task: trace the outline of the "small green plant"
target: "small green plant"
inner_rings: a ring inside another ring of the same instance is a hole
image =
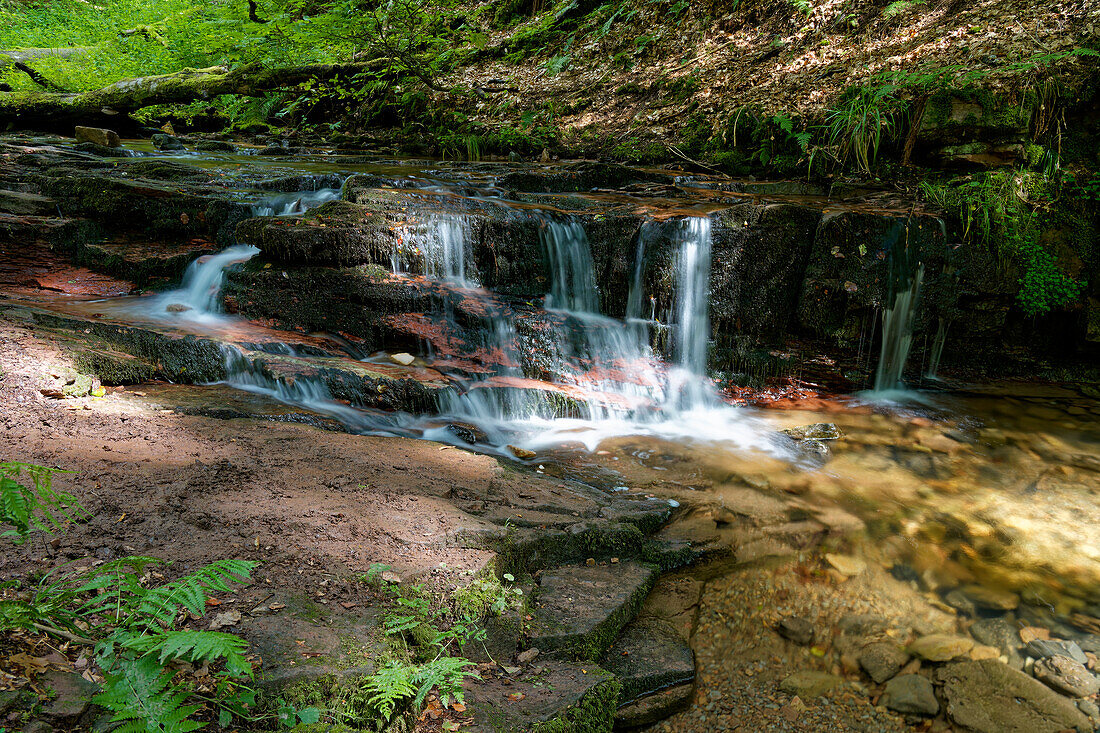
[[[1041,207],[1051,184],[1036,173],[1008,169],[954,179],[944,184],[925,182],[921,184],[922,194],[933,204],[955,215],[963,225],[963,239],[992,248],[1004,262],[1013,264],[1020,269],[1018,304],[1024,312],[1033,315],[1041,314],[1071,302],[1079,296],[1086,284],[1062,271],[1053,254],[1044,247],[1040,239],[1042,216]]]
[[[896,125],[896,116],[903,104],[896,95],[897,90],[894,85],[885,84],[877,86],[854,87],[845,94],[838,106],[830,110],[826,116],[826,125],[830,147],[836,151],[836,156],[841,165],[854,158],[857,167],[864,173],[870,173],[883,139],[894,132]]]
[[[52,489],[52,477],[60,470],[18,462],[0,462],[0,526],[11,527],[0,533],[0,537],[10,538],[15,544],[23,544],[29,535],[36,530],[50,533],[63,527],[66,522],[87,517],[86,513],[71,495]],[[25,473],[28,482],[23,483],[22,478]]]

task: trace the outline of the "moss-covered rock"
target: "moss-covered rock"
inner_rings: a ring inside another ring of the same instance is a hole
[[[611,674],[592,664],[579,665],[575,663],[549,661],[540,664],[515,679],[492,679],[469,685],[466,694],[467,704],[474,716],[473,726],[462,728],[475,733],[611,733],[620,687],[618,680]]]

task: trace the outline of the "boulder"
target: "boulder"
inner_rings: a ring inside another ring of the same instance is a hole
[[[121,146],[121,140],[119,134],[109,129],[80,126],[75,126],[75,137],[78,143],[85,142],[108,148],[115,148]]]
[[[57,204],[53,199],[43,196],[26,192],[6,190],[0,190],[0,213],[5,213],[17,215],[48,216],[57,214]]]
[[[613,675],[592,664],[581,665],[573,662],[552,661],[538,664],[514,678],[495,677],[466,683],[465,702],[473,718],[471,726],[463,725],[462,730],[471,733],[498,733],[540,730],[555,731],[610,731],[619,694],[619,683]]]
[[[937,679],[942,685],[942,693],[948,718],[955,724],[975,733],[1060,733],[1067,730],[1089,731],[1092,727],[1086,716],[1068,699],[1056,693],[1038,681],[996,660],[977,660],[949,664],[938,670]]]
[[[56,727],[75,727],[91,706],[91,699],[98,691],[97,685],[74,673],[51,670],[44,674],[41,680],[41,685],[52,692],[52,699],[43,706],[39,716],[44,721]]]
[[[172,135],[165,133],[157,133],[152,136],[152,144],[156,149],[164,151],[176,151],[185,149],[182,141],[178,138]]]
[[[892,711],[908,715],[934,716],[939,712],[940,706],[935,696],[932,683],[924,677],[917,674],[905,674],[891,679],[887,684],[879,703]]]
[[[889,642],[874,642],[864,647],[859,656],[858,661],[860,665],[876,684],[881,684],[898,673],[911,657],[897,645]]]
[[[693,681],[695,672],[693,652],[676,632],[663,623],[652,620],[640,620],[628,625],[600,660],[600,666],[618,677],[623,686],[619,705],[624,705],[661,690]]]

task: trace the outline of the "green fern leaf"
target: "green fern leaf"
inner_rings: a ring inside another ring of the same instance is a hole
[[[122,730],[138,733],[188,733],[203,727],[205,723],[188,719],[202,706],[186,703],[189,693],[172,686],[172,673],[164,670],[155,657],[150,655],[134,660],[123,660],[107,674],[102,691],[93,698],[93,702],[102,706],[112,713],[112,721],[123,723]]]

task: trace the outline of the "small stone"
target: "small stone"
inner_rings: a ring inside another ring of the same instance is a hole
[[[1035,662],[1032,668],[1032,674],[1038,679],[1056,691],[1071,697],[1077,698],[1090,696],[1100,691],[1100,679],[1095,676],[1081,664],[1067,656],[1057,655],[1041,659]]]
[[[914,641],[909,647],[908,651],[912,654],[928,661],[937,662],[945,662],[962,656],[969,652],[975,645],[974,640],[966,637],[943,634],[933,634]]]
[[[898,673],[910,658],[908,654],[895,644],[887,642],[875,642],[864,647],[859,657],[859,664],[876,684],[881,684]]]
[[[53,733],[54,728],[43,720],[32,720],[22,728],[22,733]]]
[[[991,646],[981,645],[977,645],[967,654],[968,658],[973,660],[990,659],[998,659],[1001,655],[1000,650]]]
[[[1081,664],[1086,664],[1088,660],[1080,646],[1074,642],[1061,640],[1042,640],[1038,639],[1026,643],[1026,653],[1032,657],[1039,659],[1060,655],[1071,659]]]
[[[402,579],[400,575],[391,571],[384,571],[381,575],[381,580],[385,583],[400,584],[402,583]]]
[[[42,678],[43,686],[53,691],[55,697],[42,707],[41,718],[51,724],[63,727],[73,727],[89,707],[91,697],[98,692],[98,686],[75,673],[56,671],[48,671]]]
[[[815,671],[795,672],[780,682],[780,690],[803,699],[807,698],[818,697],[825,694],[841,684],[843,680],[837,676],[828,673]]]
[[[866,564],[862,559],[847,555],[832,553],[826,553],[825,558],[830,565],[840,573],[845,576],[850,577],[858,575],[866,569]]]
[[[781,620],[777,627],[779,634],[784,637],[797,644],[804,645],[811,644],[814,638],[814,630],[812,624],[805,619],[798,617],[788,617]]]
[[[1100,719],[1100,707],[1094,702],[1090,700],[1080,700],[1077,704],[1079,709],[1086,715],[1093,720]]]
[[[517,663],[523,666],[527,665],[534,661],[539,655],[541,651],[537,648],[530,648],[518,654],[516,658]]]
[[[409,366],[415,361],[415,357],[408,353],[402,352],[403,353],[392,354],[388,357],[395,363],[405,366]]]
[[[585,562],[586,566],[592,567],[596,565],[596,560],[593,558],[587,558]]]
[[[536,453],[533,451],[525,449],[512,445],[508,445],[507,448],[516,458],[523,460],[530,460],[536,458]]]
[[[892,711],[904,714],[911,714],[933,716],[939,712],[939,704],[935,696],[932,683],[924,677],[914,674],[909,674],[896,677],[887,683],[880,703]]]
[[[109,148],[119,147],[121,143],[118,133],[108,129],[80,126],[75,126],[75,137],[78,142],[87,142]]]
[[[168,312],[173,313],[178,313],[185,312],[191,310],[190,306],[183,304],[170,304],[164,309]]]

